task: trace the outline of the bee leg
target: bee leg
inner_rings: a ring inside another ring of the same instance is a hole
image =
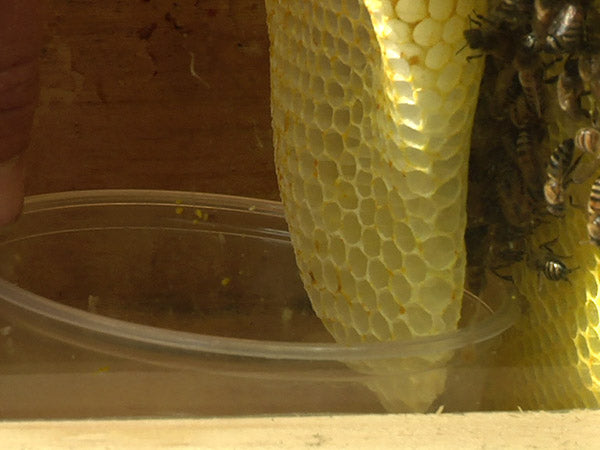
[[[466,57],[467,62],[469,62],[474,59],[480,58],[484,56],[484,54],[477,54],[475,55],[471,55]]]
[[[477,27],[481,27],[483,24],[481,20],[485,17],[479,14],[474,10],[473,9],[472,14],[480,20],[477,20],[470,15],[468,17],[469,21],[469,25],[475,24]]]
[[[454,54],[457,55],[460,53],[470,44],[467,43],[469,42],[465,43],[465,45],[464,45],[458,50],[456,50],[458,51]],[[467,58],[468,60],[468,57]]]
[[[554,257],[559,258],[569,258],[573,256],[571,255],[559,255],[554,252],[550,246],[552,244],[558,241],[558,235],[557,237],[551,240],[540,245],[539,248],[542,249],[546,250],[548,253]]]
[[[558,62],[562,61],[562,56],[559,56],[553,59],[553,60],[546,63],[542,63],[542,65],[544,72],[548,69],[550,68]],[[558,77],[558,74],[556,77],[551,77],[553,78],[557,78],[553,81],[557,81]]]
[[[502,279],[506,281],[509,281],[514,283],[514,280],[512,276],[508,275],[503,275],[498,272],[497,269],[503,267],[509,267],[507,266],[499,266],[501,267],[491,268],[490,269],[490,270],[493,274]]]
[[[599,128],[600,124],[600,112],[597,107],[594,107],[590,117],[592,124],[593,127],[595,128]]]
[[[497,24],[483,15],[478,13],[477,13],[473,8],[472,13],[478,20],[473,19],[470,15],[469,17],[470,21],[481,27],[483,25],[483,21],[490,25],[494,26]]]
[[[558,240],[558,235],[557,237],[549,241],[543,243],[539,245],[539,248],[542,249],[542,248],[554,255],[554,253],[552,249],[551,250],[550,245],[556,243]]]
[[[552,77],[544,79],[543,82],[546,84],[552,84],[558,81],[559,76],[557,75]]]
[[[578,166],[584,154],[585,153],[581,153],[575,160],[567,170],[564,175],[565,181],[564,186],[565,184],[565,188],[572,182],[574,182],[574,178],[572,176],[575,170]],[[580,183],[575,183],[578,184]]]

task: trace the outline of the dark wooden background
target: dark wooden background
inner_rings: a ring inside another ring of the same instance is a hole
[[[269,105],[268,40],[263,0],[189,0],[176,2],[163,0],[48,0],[47,40],[42,56],[41,93],[30,147],[26,155],[28,194],[77,189],[106,188],[138,188],[171,189],[224,193],[274,199],[279,199],[273,163]],[[190,67],[193,54],[194,74]]]

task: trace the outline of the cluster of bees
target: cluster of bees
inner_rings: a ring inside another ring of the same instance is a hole
[[[514,263],[524,260],[542,276],[551,281],[568,281],[568,275],[577,268],[570,268],[561,260],[567,255],[557,255],[551,248],[552,241],[543,244],[536,249],[527,248],[527,238],[538,225],[564,215],[567,207],[576,207],[568,193],[569,185],[587,181],[600,166],[600,115],[596,107],[600,94],[600,16],[589,0],[500,0],[487,16],[472,12],[470,29],[464,32],[466,43],[473,53],[467,59],[486,57],[486,67],[474,127],[470,165],[469,220],[467,231],[467,243],[470,272],[468,276],[469,287],[477,293],[486,267],[505,279],[510,277],[499,273]],[[590,123],[553,148],[549,148],[547,113],[555,104],[559,113],[575,123]],[[593,184],[587,206],[589,242],[600,247],[600,176]]]

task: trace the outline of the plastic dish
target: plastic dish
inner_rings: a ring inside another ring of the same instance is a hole
[[[517,304],[499,297],[496,302],[485,299],[495,312],[491,315],[476,299],[466,292],[461,328],[455,333],[401,342],[347,346],[334,343],[313,313],[298,276],[280,203],[248,198],[184,192],[126,190],[76,191],[27,198],[23,215],[17,223],[0,231],[0,418],[38,417],[201,416],[292,413],[385,412],[385,402],[374,386],[387,380],[424,379],[431,372],[444,371],[442,388],[426,408],[465,411],[482,409],[487,371],[493,367],[494,352],[502,333],[518,318]],[[439,354],[448,354],[443,363],[395,365],[393,370],[377,370],[377,361],[426,361]]]

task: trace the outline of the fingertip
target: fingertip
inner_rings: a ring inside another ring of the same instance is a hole
[[[7,161],[0,164],[0,226],[9,224],[15,221],[22,211],[24,196],[24,167],[22,159],[19,155]]]

